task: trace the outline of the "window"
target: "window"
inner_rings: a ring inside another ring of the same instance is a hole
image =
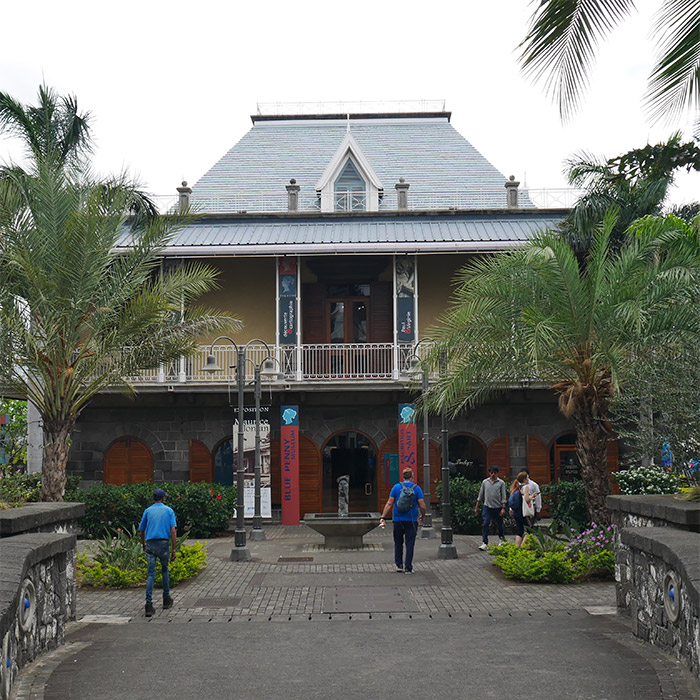
[[[345,165],[341,171],[334,184],[334,199],[336,211],[364,211],[366,208],[366,184],[352,160],[348,159]]]

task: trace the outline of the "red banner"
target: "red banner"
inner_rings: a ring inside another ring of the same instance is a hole
[[[398,430],[399,452],[399,478],[402,478],[402,473],[405,468],[409,468],[413,470],[414,478],[417,478],[417,432],[415,404],[399,404],[399,423]]]
[[[299,433],[298,406],[281,406],[281,436],[280,447],[281,451],[282,507],[282,525],[299,525],[300,521],[299,467]]]

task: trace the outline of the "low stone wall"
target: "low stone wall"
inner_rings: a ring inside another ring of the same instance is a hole
[[[617,605],[621,612],[631,617],[634,635],[659,647],[683,661],[700,682],[700,504],[679,501],[670,496],[609,496],[608,503],[616,529],[616,541],[615,545]]]
[[[84,504],[32,504],[26,507],[0,511],[0,638],[2,656],[0,661],[0,699],[8,700],[13,682],[22,668],[42,653],[63,643],[66,623],[75,617],[75,557],[76,535],[71,533],[84,511]]]

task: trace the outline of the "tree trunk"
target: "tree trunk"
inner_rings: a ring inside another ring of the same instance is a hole
[[[589,516],[592,522],[598,524],[609,523],[610,516],[606,503],[606,497],[612,493],[607,458],[607,450],[609,434],[602,422],[595,418],[592,410],[582,410],[577,412],[572,416],[577,432],[577,454],[581,467],[581,474],[585,492]]]
[[[62,501],[64,496],[66,480],[66,469],[70,448],[70,436],[72,432],[72,424],[64,421],[52,421],[44,423],[44,434],[45,442],[40,497],[40,501]]]

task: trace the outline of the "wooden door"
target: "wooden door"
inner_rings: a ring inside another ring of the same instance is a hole
[[[148,447],[141,441],[135,438],[127,437],[115,441],[110,447],[105,455],[104,461],[103,478],[104,483],[119,485],[149,481],[153,481],[153,457]]]
[[[527,465],[530,471],[530,475],[535,482],[541,487],[545,484],[549,484],[551,480],[549,451],[546,445],[538,436],[528,435],[526,439],[526,453]],[[549,506],[543,501],[541,514],[546,517],[549,516]]]
[[[304,434],[299,434],[300,480],[300,520],[308,512],[321,512],[321,483],[322,475],[320,451],[312,440]],[[279,437],[270,440],[270,463],[271,497],[272,504],[277,507],[281,505],[282,490],[281,479],[281,445]]]

